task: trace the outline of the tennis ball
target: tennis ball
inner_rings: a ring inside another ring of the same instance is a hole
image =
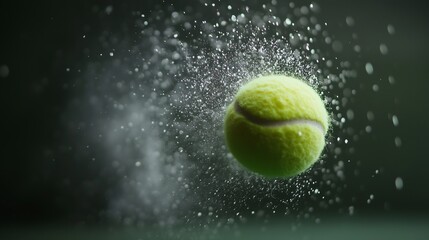
[[[268,177],[289,177],[294,176],[308,169],[319,157],[325,145],[325,138],[329,125],[329,117],[323,101],[314,89],[301,80],[290,76],[280,75],[270,75],[257,78],[249,82],[240,88],[233,102],[227,107],[224,125],[227,146],[231,153],[243,166],[252,171]]]

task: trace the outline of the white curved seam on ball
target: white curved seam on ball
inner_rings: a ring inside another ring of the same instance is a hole
[[[253,115],[245,110],[239,105],[237,101],[234,101],[234,109],[237,113],[241,115],[249,121],[257,125],[259,125],[267,127],[275,127],[293,125],[303,124],[310,125],[317,128],[325,134],[325,130],[322,124],[316,121],[307,119],[302,119],[280,120],[269,120],[261,118],[258,117]]]

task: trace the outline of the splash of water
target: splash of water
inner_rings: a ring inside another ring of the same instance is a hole
[[[307,216],[316,208],[327,208],[341,201],[338,193],[342,190],[341,180],[345,178],[344,169],[347,156],[354,150],[344,151],[344,145],[356,140],[356,130],[346,123],[353,118],[353,112],[347,106],[354,91],[348,81],[356,77],[355,64],[345,60],[339,60],[333,53],[341,52],[344,47],[343,43],[331,36],[325,28],[327,24],[318,20],[319,7],[316,3],[298,6],[294,4],[282,5],[274,1],[270,4],[233,6],[220,3],[206,4],[180,11],[171,8],[155,11],[149,16],[134,11],[136,26],[131,29],[135,34],[121,40],[116,36],[107,45],[116,51],[108,59],[100,64],[89,64],[83,78],[88,80],[82,99],[90,103],[78,113],[86,112],[92,127],[88,135],[93,136],[92,142],[106,152],[103,161],[119,180],[118,186],[109,197],[110,204],[103,216],[127,224],[142,225],[152,223],[163,226],[181,223],[225,223],[245,221],[249,219],[291,214]],[[277,73],[293,75],[304,79],[321,94],[332,116],[332,127],[326,150],[320,161],[308,171],[292,179],[266,179],[243,170],[228,152],[223,139],[223,118],[225,109],[240,86],[252,78],[271,73]],[[71,110],[71,115],[78,115],[75,110]]]

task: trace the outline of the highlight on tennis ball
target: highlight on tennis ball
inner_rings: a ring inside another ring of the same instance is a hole
[[[318,93],[305,82],[292,76],[280,75],[271,75],[255,78],[240,88],[233,101],[227,108],[225,117],[224,126],[227,147],[234,157],[246,168],[251,171],[267,177],[291,177],[303,172],[315,163],[319,158],[325,146],[325,139],[329,126],[329,116],[324,104]]]

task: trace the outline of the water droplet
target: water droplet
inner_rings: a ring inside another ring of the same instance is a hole
[[[375,116],[373,112],[372,111],[368,111],[367,114],[367,118],[369,121],[373,121],[375,118]]]
[[[105,10],[106,14],[109,15],[113,12],[113,6],[110,5],[106,7]]]
[[[392,119],[393,124],[395,127],[399,125],[399,120],[397,116],[395,114],[394,116],[393,114]]]
[[[354,113],[352,109],[348,109],[346,113],[348,119],[351,120],[354,118]]]
[[[395,180],[395,186],[397,190],[402,190],[403,188],[403,179],[401,177],[397,177]]]
[[[381,54],[386,55],[388,52],[388,48],[386,44],[380,44],[380,47],[379,47]]]
[[[401,147],[402,145],[402,141],[400,137],[395,137],[394,142],[395,142],[395,146],[397,147]]]
[[[365,127],[365,131],[368,133],[371,133],[372,131],[372,127],[368,125],[368,126]]]
[[[309,13],[309,10],[307,6],[302,6],[300,9],[301,14],[306,15]]]
[[[387,27],[387,29],[388,33],[392,35],[395,34],[396,30],[395,32],[395,28],[392,24],[388,24]]]
[[[346,22],[348,26],[354,26],[355,22],[355,21],[351,16],[347,16],[349,17],[346,17]]]
[[[372,64],[368,62],[368,63],[365,64],[365,68],[366,72],[370,75],[373,74],[374,71],[373,66]]]
[[[354,213],[354,206],[349,206],[348,209],[349,215],[353,215]]]
[[[361,51],[361,47],[359,45],[355,45],[353,49],[354,49],[355,52],[359,53]]]

